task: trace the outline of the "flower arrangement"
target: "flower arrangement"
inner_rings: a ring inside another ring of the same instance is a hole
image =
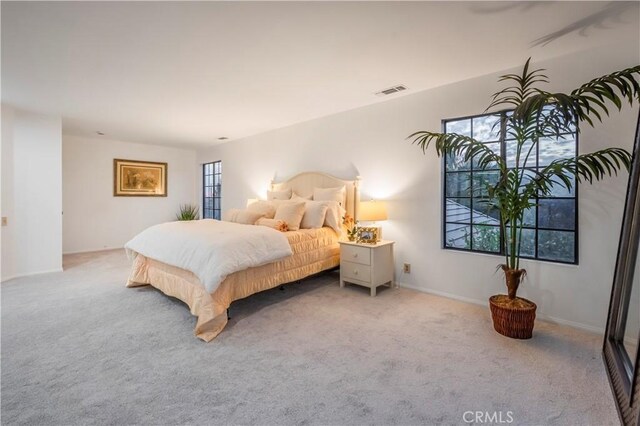
[[[287,222],[280,220],[277,224],[275,229],[282,232],[286,232],[289,230]]]
[[[343,224],[347,230],[347,234],[349,241],[355,241],[357,237],[359,228],[358,223],[353,217],[348,214],[345,214],[342,219],[343,219]]]

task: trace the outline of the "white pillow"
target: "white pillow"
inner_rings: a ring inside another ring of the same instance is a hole
[[[346,213],[346,210],[340,206],[340,204],[336,201],[325,201],[328,207],[325,219],[324,225],[329,227],[333,229],[339,236],[342,234],[343,226],[343,217]]]
[[[312,200],[313,196],[312,195],[306,196],[302,196],[296,193],[297,192],[292,192],[291,200],[300,201],[305,201]]]
[[[252,212],[261,213],[266,218],[271,219],[274,217],[276,210],[276,206],[273,202],[261,200],[259,200],[247,206],[247,210]]]
[[[346,186],[336,188],[314,188],[313,197],[313,201],[334,201],[338,202],[343,208],[345,203],[346,197]]]
[[[287,200],[291,199],[292,194],[292,190],[290,188],[286,190],[274,191],[267,191],[267,200],[271,201],[272,200]]]
[[[227,214],[227,216],[225,220],[236,223],[254,225],[263,215],[262,213],[249,211],[250,210],[231,209]]]
[[[305,205],[305,212],[300,225],[300,229],[313,229],[322,228],[324,224],[328,208],[327,204],[321,202],[307,201]]]
[[[295,231],[300,228],[300,224],[304,215],[305,211],[305,202],[289,202],[287,203],[281,203],[277,208],[274,219],[279,220],[286,222],[290,231]]]

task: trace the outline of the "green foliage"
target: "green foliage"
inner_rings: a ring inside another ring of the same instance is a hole
[[[185,204],[180,206],[180,211],[176,216],[177,220],[182,221],[188,221],[195,220],[199,219],[199,207],[194,204]]]
[[[631,156],[626,150],[619,148],[609,148],[567,159],[558,159],[541,169],[527,164],[541,139],[561,142],[563,134],[579,132],[579,123],[586,123],[593,126],[614,108],[620,110],[626,100],[631,106],[640,100],[640,65],[597,78],[579,87],[568,94],[547,92],[539,89],[537,85],[550,82],[542,69],[530,69],[530,57],[525,64],[521,74],[507,74],[500,77],[499,82],[507,82],[509,86],[493,94],[488,109],[512,110],[506,116],[506,137],[515,141],[515,164],[508,168],[504,159],[484,144],[470,137],[457,134],[422,131],[416,132],[407,137],[425,153],[433,143],[437,156],[452,155],[462,158],[465,162],[473,159],[478,169],[499,169],[501,178],[495,183],[484,183],[482,190],[488,201],[489,206],[499,210],[504,238],[505,265],[509,268],[519,269],[524,212],[535,205],[532,200],[538,195],[550,196],[555,185],[560,185],[570,190],[573,184],[573,177],[579,182],[594,182],[615,174],[621,169],[630,170]],[[472,236],[483,247],[492,247],[494,235],[485,230],[481,230],[479,236]]]

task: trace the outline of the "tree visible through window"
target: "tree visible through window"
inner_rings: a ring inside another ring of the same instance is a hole
[[[203,218],[208,218],[221,220],[221,201],[222,167],[221,161],[203,164]]]
[[[445,155],[444,160],[444,211],[443,248],[501,254],[501,241],[504,237],[501,232],[499,211],[487,207],[487,185],[495,184],[500,178],[498,167],[484,167],[481,171],[473,160],[464,162],[464,156]],[[521,251],[522,257],[577,264],[577,188],[575,183],[570,192],[560,184],[556,185],[550,197],[537,197],[533,201],[536,205],[525,212]],[[508,112],[502,112],[443,121],[445,132],[469,136],[484,143],[505,160],[509,168],[515,166],[516,142],[504,137],[507,133],[504,128]],[[521,167],[524,163],[528,176],[533,176],[535,170],[539,170],[556,159],[571,158],[577,156],[577,133],[565,133],[558,139],[541,139],[527,159],[519,159]]]

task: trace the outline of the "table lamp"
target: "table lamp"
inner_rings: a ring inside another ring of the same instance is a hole
[[[371,200],[367,201],[361,202],[359,207],[358,214],[358,220],[361,222],[373,222],[372,227],[378,228],[377,238],[376,242],[381,240],[382,236],[382,230],[380,226],[376,225],[376,221],[388,220],[386,205],[383,201],[377,201]]]

